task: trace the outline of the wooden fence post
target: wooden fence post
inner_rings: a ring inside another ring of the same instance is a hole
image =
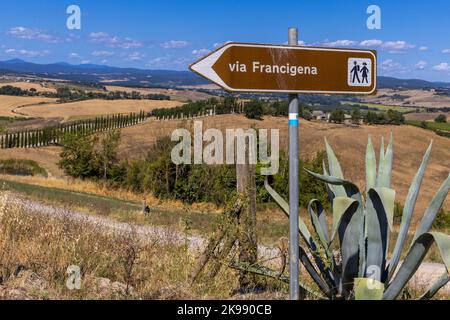
[[[239,223],[238,239],[239,243],[239,261],[251,265],[255,264],[257,261],[257,247],[256,224],[256,165],[249,162],[250,148],[253,144],[249,142],[250,136],[245,136],[245,150],[237,150],[237,152],[245,152],[245,163],[242,164],[236,163],[237,187],[238,198],[244,199],[245,203],[241,211],[238,219]],[[241,271],[239,277],[239,291],[246,292],[253,289],[255,285],[255,276],[244,271]]]

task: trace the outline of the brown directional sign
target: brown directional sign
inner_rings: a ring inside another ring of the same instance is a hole
[[[236,43],[228,43],[189,66],[191,70],[211,81],[228,91],[245,92],[275,92],[298,93],[355,94],[371,94],[376,91],[377,81],[377,60],[375,51],[366,50],[327,48],[299,46],[290,46]]]

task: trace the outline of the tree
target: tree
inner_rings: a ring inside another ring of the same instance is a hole
[[[85,179],[98,176],[98,172],[95,163],[95,154],[94,147],[97,139],[95,137],[91,136],[75,134],[66,134],[62,139],[61,143],[63,148],[60,154],[61,159],[59,162],[59,167],[68,175],[72,177]]]
[[[115,178],[114,175],[115,168],[119,163],[117,155],[118,146],[120,141],[120,131],[112,131],[104,134],[101,140],[100,160],[102,164],[103,179],[107,180],[109,178]]]
[[[359,124],[361,119],[361,113],[359,109],[355,109],[352,111],[351,118],[352,116],[351,120],[352,118],[352,123],[357,124]]]
[[[372,111],[368,111],[365,116],[364,119],[364,121],[368,124],[375,124],[377,123],[378,119],[377,113]]]
[[[438,115],[435,119],[435,122],[438,123],[447,123],[447,119],[446,115],[442,114]]]
[[[252,119],[260,120],[262,119],[263,111],[263,107],[261,102],[257,100],[252,100],[246,104],[244,109],[244,113],[247,118]]]
[[[334,111],[333,111],[330,116],[330,121],[332,122],[339,123],[343,123],[345,119],[345,114],[343,110],[339,109]]]

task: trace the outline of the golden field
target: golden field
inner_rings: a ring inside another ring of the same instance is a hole
[[[450,107],[450,97],[447,96],[437,95],[434,89],[430,89],[426,90],[422,89],[401,90],[395,89],[378,89],[376,95],[363,97],[361,101],[368,103],[374,103],[393,106],[402,106],[406,105],[411,106],[434,108]],[[406,97],[402,99],[395,99],[394,95],[400,95]]]
[[[22,107],[27,106],[33,106],[40,105],[37,107],[43,108],[43,106],[38,104],[47,103],[52,103],[57,101],[53,98],[37,97],[24,97],[8,96],[0,95],[0,116],[9,117],[23,117],[22,111]]]
[[[187,102],[189,100],[196,101],[203,100],[213,97],[206,93],[189,90],[166,89],[160,88],[140,88],[130,87],[114,86],[105,86],[107,90],[112,92],[117,91],[122,91],[130,93],[134,91],[134,92],[138,92],[142,94],[161,94],[165,95],[170,96],[172,100]]]
[[[68,103],[58,104],[35,105],[27,107],[21,108],[20,112],[30,117],[49,118],[57,118],[64,119],[65,121],[73,119],[111,114],[125,113],[129,113],[133,112],[138,113],[142,110],[146,111],[150,111],[157,108],[168,108],[182,105],[182,103],[177,101],[145,100],[109,100],[95,99],[93,100],[88,100]]]

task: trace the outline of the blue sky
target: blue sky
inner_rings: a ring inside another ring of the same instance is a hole
[[[165,69],[186,70],[189,64],[219,44],[229,41],[257,42],[280,44],[285,43],[288,26],[297,26],[300,30],[300,38],[305,44],[341,47],[361,47],[375,49],[379,52],[379,74],[404,78],[418,78],[438,81],[450,81],[450,4],[449,0],[407,1],[321,0],[234,1],[230,0],[188,1],[128,0],[70,0],[16,0],[2,3],[0,14],[0,60],[18,58],[39,63],[66,61],[73,64],[90,63],[153,69]],[[79,5],[82,13],[82,30],[68,30],[66,26],[66,8],[71,4]],[[366,25],[368,5],[378,5],[381,9],[382,30],[369,30]]]

